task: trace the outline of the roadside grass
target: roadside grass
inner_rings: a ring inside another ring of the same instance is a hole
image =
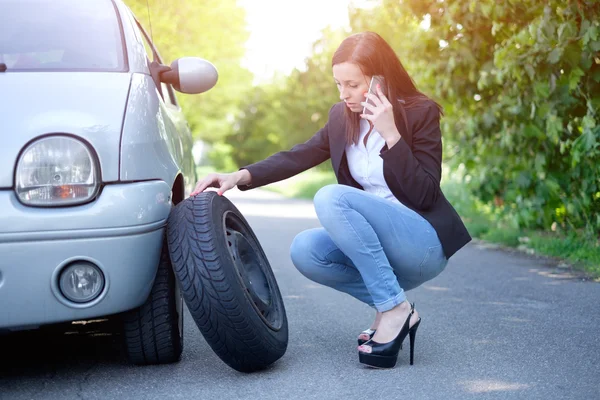
[[[593,279],[600,279],[600,241],[596,238],[591,238],[580,232],[559,232],[518,229],[498,219],[473,197],[464,187],[459,173],[448,174],[448,168],[444,168],[445,172],[441,184],[443,192],[463,220],[472,237],[492,243],[518,249],[530,254],[534,254],[556,258],[559,266],[585,272]],[[328,184],[337,183],[333,171],[323,171],[315,169],[311,169],[286,180],[267,185],[263,189],[279,193],[289,198],[312,199],[319,189]],[[198,173],[199,177],[215,171],[213,167],[198,167]]]
[[[547,231],[518,228],[494,215],[489,208],[477,201],[464,187],[459,173],[446,173],[443,177],[441,186],[445,195],[461,217],[473,237],[487,242],[499,244],[509,247],[516,248],[529,254],[534,254],[556,258],[559,266],[585,272],[591,279],[600,279],[600,240],[582,232]],[[448,171],[448,167],[443,170]]]

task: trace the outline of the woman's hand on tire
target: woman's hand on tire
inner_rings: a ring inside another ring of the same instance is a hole
[[[239,184],[245,184],[249,182],[250,175],[248,171],[244,169],[228,174],[213,173],[208,175],[199,181],[198,181],[194,190],[191,194],[192,197],[202,192],[209,187],[217,188],[218,195],[222,195],[227,191]]]

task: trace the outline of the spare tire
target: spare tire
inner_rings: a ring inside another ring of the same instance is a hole
[[[200,331],[215,353],[229,366],[241,372],[250,372],[265,368],[283,356],[287,348],[288,338],[288,325],[283,301],[275,277],[265,254],[256,237],[245,218],[230,200],[213,192],[204,192],[180,202],[171,213],[168,223],[168,237],[171,262],[190,312]]]

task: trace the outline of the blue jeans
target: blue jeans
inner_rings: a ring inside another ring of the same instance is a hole
[[[293,241],[290,251],[291,259],[298,270],[306,277],[316,282],[346,293],[382,312],[387,311],[406,300],[405,291],[415,288],[441,273],[447,264],[439,239],[433,227],[417,213],[402,205],[352,187],[338,184],[322,187],[314,197],[314,207],[323,228],[309,229],[298,234]]]

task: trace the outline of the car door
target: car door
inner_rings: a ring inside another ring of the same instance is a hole
[[[164,121],[168,141],[178,164],[183,172],[184,178],[184,183],[187,197],[197,179],[194,160],[192,154],[193,140],[190,127],[179,104],[175,95],[175,91],[171,85],[161,82],[158,90],[160,97],[161,107],[167,117]],[[140,35],[146,50],[146,55],[148,63],[155,61],[163,65],[163,61],[156,47],[139,22],[134,17],[136,33]]]

